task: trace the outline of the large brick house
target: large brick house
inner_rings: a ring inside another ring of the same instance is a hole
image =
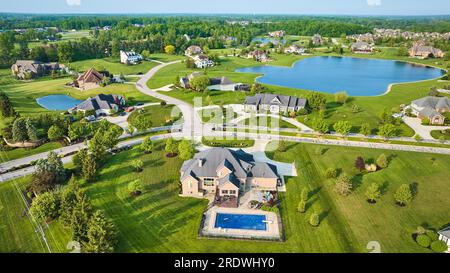
[[[420,43],[415,43],[411,49],[410,48],[409,53],[410,57],[414,57],[423,59],[430,58],[443,58],[445,54],[442,50],[435,48],[431,46],[427,46]]]
[[[216,195],[220,198],[229,198],[237,201],[240,195],[249,190],[272,191],[277,191],[277,187],[281,182],[276,166],[263,162],[255,162],[252,155],[248,154],[241,150],[236,151],[225,148],[212,148],[205,151],[198,153],[190,160],[184,162],[180,171],[180,177],[182,192],[182,196],[202,197],[209,194]]]
[[[100,86],[103,81],[105,76],[93,68],[92,68],[87,71],[78,77],[78,79],[74,82],[74,86],[79,89],[83,91],[100,87]]]
[[[55,62],[51,63],[44,63],[39,61],[29,60],[19,60],[11,66],[12,75],[19,79],[24,79],[35,78],[43,76],[48,74],[53,71],[57,71],[62,69],[65,67]]]
[[[450,99],[446,97],[438,97],[429,96],[413,101],[411,104],[412,113],[419,118],[424,119],[428,119],[430,124],[435,125],[443,125],[445,122],[445,117],[442,113],[450,112]]]

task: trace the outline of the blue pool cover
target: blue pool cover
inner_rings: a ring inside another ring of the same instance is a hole
[[[266,216],[264,215],[258,215],[238,214],[234,214],[216,213],[215,227],[218,228],[236,229],[257,230],[267,230],[266,223],[265,224]]]

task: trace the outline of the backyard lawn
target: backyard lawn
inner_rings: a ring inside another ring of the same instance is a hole
[[[57,142],[50,142],[42,145],[36,148],[29,149],[25,148],[17,148],[7,151],[0,151],[0,163],[9,161],[27,156],[29,156],[49,151],[60,148],[62,147],[61,143]]]
[[[74,62],[70,63],[70,67],[75,70],[79,72],[84,72],[90,68],[94,68],[98,70],[106,70],[113,74],[118,75],[122,73],[125,75],[135,75],[140,73],[145,74],[152,68],[159,64],[155,62],[143,61],[142,63],[135,65],[126,65],[121,63],[119,58],[108,57],[110,58],[96,59],[92,59]]]
[[[135,110],[128,118],[128,121],[131,125],[135,121],[137,117],[143,116],[147,118],[151,121],[153,127],[165,126],[170,124],[175,120],[179,118],[178,116],[172,116],[180,113],[178,108],[174,109],[174,105],[167,105],[163,106],[157,105],[154,106],[148,106],[142,109]]]
[[[97,181],[84,185],[95,207],[106,211],[107,215],[112,218],[119,231],[119,241],[116,252],[367,252],[366,245],[369,241],[379,241],[383,252],[429,252],[416,244],[410,236],[419,224],[437,229],[448,223],[450,201],[448,197],[450,190],[447,180],[450,158],[446,156],[405,152],[397,152],[352,148],[330,147],[289,143],[287,152],[272,154],[268,156],[287,162],[297,162],[299,176],[287,179],[287,193],[281,193],[281,211],[285,228],[286,242],[241,241],[218,239],[200,239],[197,235],[202,213],[207,204],[206,200],[179,197],[179,172],[182,162],[179,158],[166,158],[163,142],[156,142],[156,150],[151,154],[145,154],[138,148],[123,152],[107,160],[106,165],[101,169]],[[21,213],[20,200],[14,197],[16,193],[12,188],[12,181],[0,185],[1,205],[0,212],[8,221],[0,235],[0,251],[19,249],[26,251],[43,251],[38,242],[28,239],[33,230],[26,218],[13,219]],[[338,196],[333,190],[333,181],[325,179],[323,172],[329,167],[342,168],[343,172],[351,173],[355,158],[361,154],[366,160],[372,160],[383,152],[391,159],[388,169],[354,179],[355,190],[349,197]],[[393,193],[401,183],[416,184],[417,194],[409,206],[401,208],[394,204]],[[364,192],[370,182],[383,184],[385,194],[376,204],[370,205],[365,201]],[[67,236],[57,223],[52,223],[50,229],[54,235],[54,246],[65,246]],[[299,214],[297,210],[301,190],[307,186],[311,191],[306,214]],[[128,183],[139,178],[144,186],[144,193],[138,197],[131,197],[127,189]],[[321,214],[321,225],[314,229],[307,223],[312,210]],[[131,162],[138,159],[144,161],[144,172],[134,173]],[[25,227],[19,231],[13,224],[17,222]],[[322,155],[317,155],[317,147],[323,148]]]

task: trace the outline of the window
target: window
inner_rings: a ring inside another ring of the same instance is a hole
[[[235,195],[236,194],[236,190],[230,190],[229,193],[231,195]]]
[[[203,185],[206,186],[214,186],[215,182],[215,179],[213,178],[204,178],[203,181]]]
[[[188,188],[191,189],[192,187],[192,181],[189,181],[188,184]]]
[[[222,190],[221,193],[224,194],[228,194],[228,190]]]

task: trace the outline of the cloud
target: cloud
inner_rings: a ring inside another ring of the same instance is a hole
[[[370,6],[380,6],[381,4],[381,0],[367,0],[367,4]]]
[[[81,4],[81,0],[66,0],[67,4],[70,6],[80,6]]]

